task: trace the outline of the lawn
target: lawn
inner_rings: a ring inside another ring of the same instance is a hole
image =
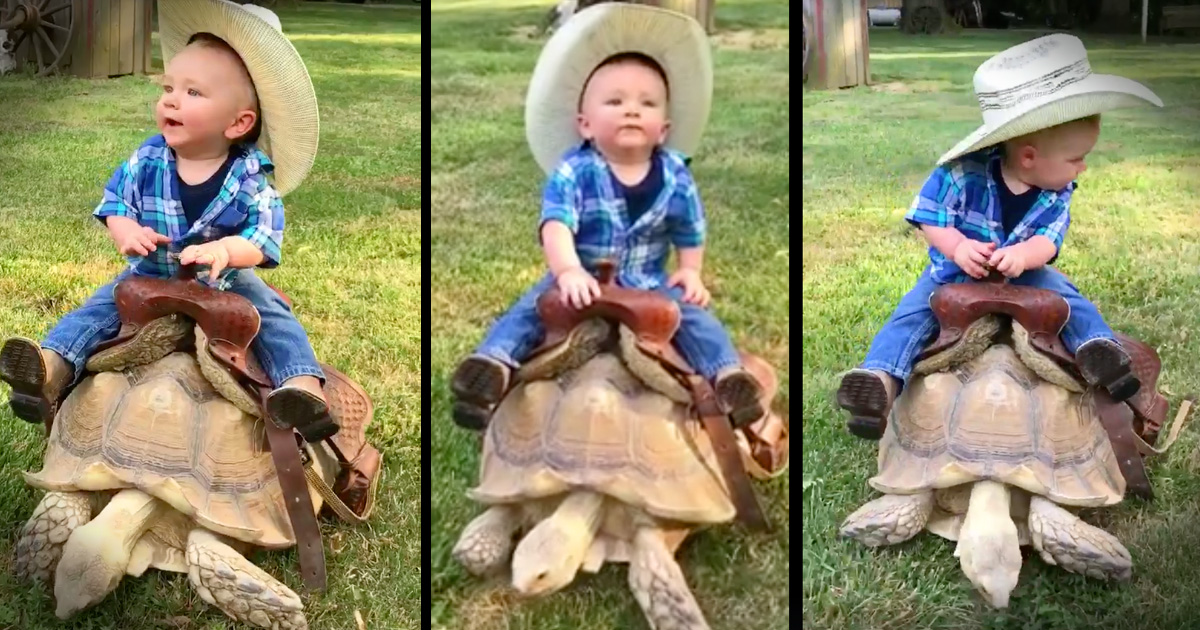
[[[872,87],[830,92],[805,91],[803,98],[803,386],[803,604],[806,629],[956,628],[1193,628],[1200,616],[1194,585],[1200,582],[1200,461],[1196,456],[1197,432],[1188,429],[1168,454],[1155,459],[1151,473],[1157,496],[1151,504],[1132,499],[1104,511],[1085,511],[1085,518],[1118,536],[1130,550],[1135,566],[1131,583],[1103,584],[1045,564],[1027,551],[1020,581],[1008,611],[987,609],[961,572],[951,543],[927,533],[901,545],[876,551],[837,537],[837,528],[846,515],[876,495],[865,482],[875,471],[875,444],[850,436],[834,399],[838,373],[862,360],[871,339],[927,262],[924,244],[901,218],[939,155],[981,123],[970,82],[975,68],[991,55],[1038,32],[971,32],[934,38],[871,31]],[[1200,388],[1200,336],[1193,334],[1200,298],[1200,279],[1195,262],[1200,254],[1200,170],[1199,45],[1164,39],[1143,47],[1135,38],[1083,36],[1094,72],[1121,74],[1143,82],[1158,93],[1167,107],[1105,113],[1101,137],[1073,199],[1071,227],[1057,265],[1098,305],[1111,325],[1156,346],[1165,365],[1161,386],[1176,410],[1183,396]]]
[[[356,629],[355,611],[359,611],[369,628],[418,628],[421,615],[421,332],[422,25],[420,7],[358,7],[303,4],[278,10],[284,28],[309,66],[321,108],[320,152],[308,180],[286,198],[287,222],[282,265],[262,276],[289,294],[320,358],[358,380],[375,400],[375,417],[368,438],[386,457],[376,510],[368,524],[353,526],[330,520],[322,522],[330,588],[321,595],[304,595],[294,552],[257,554],[252,560],[302,594],[312,628]],[[155,131],[152,113],[159,89],[148,76],[98,80],[10,76],[0,79],[0,292],[0,336],[42,337],[55,322],[117,273],[124,265],[102,229],[90,215],[112,170]],[[41,494],[25,485],[19,472],[40,469],[43,430],[16,419],[4,403],[0,415],[0,523],[0,628],[59,628],[50,595],[18,582],[12,575],[12,546]],[[233,628],[232,621],[200,599],[183,575],[152,571],[140,579],[127,579],[102,604],[81,614],[71,628]],[[7,401],[7,386],[0,386],[0,398]],[[162,66],[155,38],[156,68]]]
[[[462,529],[481,509],[464,495],[477,481],[479,440],[451,421],[448,379],[456,363],[478,343],[492,320],[544,273],[545,265],[535,235],[543,175],[527,149],[523,126],[524,94],[544,38],[533,34],[550,3],[533,1],[494,3],[441,0],[431,5],[431,322],[430,422],[431,432],[431,604],[433,628],[506,629],[645,628],[645,621],[627,585],[625,567],[608,566],[597,575],[581,574],[568,589],[538,600],[520,601],[505,579],[476,580],[455,562],[450,552]],[[788,410],[789,364],[788,232],[789,226],[788,6],[782,3],[761,0],[719,3],[714,41],[715,91],[711,120],[692,166],[711,222],[704,277],[714,294],[715,309],[739,345],[764,356],[778,368],[782,382],[777,407]],[[677,555],[698,601],[714,628],[781,629],[789,626],[789,535],[787,475],[757,487],[776,531],[755,535],[733,525],[705,530],[687,542]]]

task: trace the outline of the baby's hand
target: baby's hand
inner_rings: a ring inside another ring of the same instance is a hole
[[[229,264],[230,254],[225,245],[219,240],[190,246],[182,250],[179,263],[184,265],[193,264],[209,265],[209,280],[214,281]]]
[[[1011,246],[996,250],[989,259],[988,264],[996,269],[1006,276],[1011,278],[1019,276],[1027,269],[1028,261],[1026,256],[1022,249],[1016,246]]]
[[[687,303],[695,304],[701,307],[707,307],[711,296],[703,283],[698,270],[691,268],[680,268],[673,273],[668,280],[668,287],[682,286],[683,290],[682,300]]]
[[[968,238],[964,238],[955,249],[953,260],[961,269],[976,279],[982,279],[987,273],[983,266],[987,263],[995,248],[995,244],[991,242],[985,243]]]
[[[145,256],[157,249],[157,244],[165,244],[171,241],[170,237],[155,232],[152,228],[143,226],[139,229],[131,230],[122,240],[118,246],[119,253],[123,255],[134,255]]]
[[[560,273],[555,280],[560,291],[562,303],[580,309],[591,304],[594,297],[598,297],[600,293],[599,283],[581,267],[574,267]]]

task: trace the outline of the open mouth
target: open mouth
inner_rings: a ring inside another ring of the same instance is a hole
[[[166,127],[177,127],[182,126],[182,122],[174,118],[168,117],[164,119]]]

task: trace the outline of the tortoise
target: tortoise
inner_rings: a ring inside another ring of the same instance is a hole
[[[451,553],[470,572],[480,576],[500,570],[510,561],[512,586],[523,595],[547,595],[569,585],[579,570],[595,573],[605,562],[628,563],[628,583],[652,629],[701,629],[708,626],[673,554],[696,528],[732,521],[736,514],[709,439],[691,413],[690,395],[658,363],[640,352],[630,329],[598,318],[584,320],[563,344],[523,365],[516,374],[515,385],[497,407],[484,435],[479,485],[467,495],[489,507],[466,526]],[[747,366],[763,374],[768,402],[778,384],[770,367],[760,360]],[[768,472],[748,457],[745,444],[741,444],[743,461],[755,477],[779,474],[783,467]],[[786,432],[780,417],[768,412],[756,426]]]
[[[19,578],[53,584],[57,616],[63,620],[107,597],[125,575],[140,576],[149,568],[185,573],[202,598],[236,620],[253,626],[291,630],[307,628],[302,602],[293,590],[247,560],[243,554],[254,548],[283,549],[296,544],[266,439],[264,419],[239,408],[220,391],[229,391],[227,383],[210,381],[205,374],[225,374],[207,351],[203,330],[195,326],[196,351],[149,352],[160,357],[142,365],[122,364],[119,370],[88,374],[63,402],[50,429],[42,470],[24,475],[28,484],[47,491],[22,530],[16,545],[15,569]],[[332,485],[340,465],[327,444],[304,445],[314,474]],[[310,482],[309,491],[315,509],[320,511],[323,497]],[[187,318],[173,318],[168,328],[192,325]],[[158,338],[179,341],[183,336],[172,332]]]
[[[878,472],[868,483],[884,495],[867,503],[846,518],[839,533],[872,547],[901,543],[925,529],[958,543],[954,552],[965,575],[992,607],[1005,608],[1019,578],[1022,545],[1033,545],[1045,562],[1101,580],[1129,580],[1132,570],[1130,553],[1115,536],[1080,519],[1071,508],[1111,506],[1123,500],[1127,484],[1108,436],[1080,382],[1030,346],[1028,331],[1012,320],[1011,335],[991,341],[1006,320],[990,314],[973,324],[961,343],[918,364],[904,392],[896,400],[879,447]]]

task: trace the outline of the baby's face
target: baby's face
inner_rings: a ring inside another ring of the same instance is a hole
[[[1085,158],[1096,145],[1100,133],[1099,124],[1073,124],[1054,136],[1052,142],[1039,143],[1034,154],[1031,167],[1031,179],[1030,184],[1046,190],[1061,190],[1086,170]]]
[[[189,45],[177,54],[166,67],[162,80],[163,91],[156,107],[156,122],[168,145],[177,150],[228,148],[232,141],[251,130],[254,124],[253,88],[239,61],[230,52],[207,46]]]
[[[604,154],[627,153],[644,153],[648,157],[654,148],[665,140],[669,125],[667,118],[667,89],[661,76],[654,70],[640,63],[624,61],[602,67],[593,74],[585,89],[578,121],[579,132],[582,137],[593,141]]]

